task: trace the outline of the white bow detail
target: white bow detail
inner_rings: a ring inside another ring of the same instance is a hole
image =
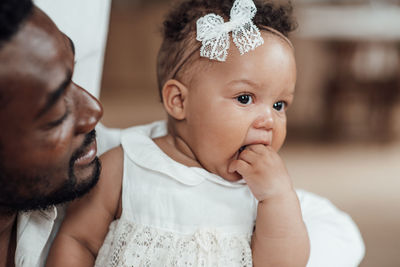
[[[257,26],[253,24],[252,20],[254,17],[257,11],[256,7],[252,0],[236,0],[234,3],[230,13],[230,21],[225,23],[222,17],[213,13],[208,14],[202,17],[197,20],[197,40],[202,42],[202,46],[200,50],[200,56],[221,61],[225,61],[228,54],[228,50],[230,45],[229,32],[232,32],[233,41],[236,45],[241,55],[250,51],[263,44],[264,41]]]

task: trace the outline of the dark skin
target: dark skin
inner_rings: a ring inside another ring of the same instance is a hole
[[[14,261],[16,242],[16,214],[5,217],[0,217],[0,227],[1,225],[0,234],[0,266],[14,266]]]
[[[35,7],[33,13],[14,36],[11,40],[5,43],[0,50],[0,89],[8,101],[6,105],[0,107],[0,123],[1,127],[0,136],[2,166],[6,174],[0,184],[13,189],[11,198],[0,190],[0,267],[7,266],[14,266],[14,260],[16,244],[16,225],[17,211],[6,208],[13,205],[15,201],[29,200],[33,196],[39,195],[44,197],[60,189],[69,177],[69,167],[73,163],[73,172],[76,183],[85,182],[94,171],[94,159],[96,152],[96,142],[92,143],[86,147],[77,160],[72,160],[74,155],[83,148],[84,140],[88,133],[92,131],[102,115],[102,108],[99,102],[82,88],[71,81],[74,68],[74,50],[72,42],[67,36],[60,32],[53,22],[39,9]]]

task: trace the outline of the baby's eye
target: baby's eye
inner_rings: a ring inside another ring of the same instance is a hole
[[[244,94],[246,95],[241,95],[236,98],[238,102],[244,105],[248,105],[252,103],[253,103],[253,97],[250,95],[248,95]]]
[[[279,102],[274,103],[273,108],[278,111],[281,111],[285,109],[286,105],[287,104],[283,101],[279,101]]]

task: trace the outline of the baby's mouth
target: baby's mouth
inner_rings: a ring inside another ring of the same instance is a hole
[[[245,145],[241,147],[240,147],[237,153],[236,159],[239,159],[239,157],[242,151],[244,151],[246,149],[246,145]]]

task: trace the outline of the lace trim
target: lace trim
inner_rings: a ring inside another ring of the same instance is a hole
[[[223,234],[211,229],[202,229],[191,235],[182,235],[145,226],[137,225],[127,221],[121,220],[113,222],[110,226],[110,230],[102,247],[99,252],[95,266],[103,267],[136,266],[156,267],[163,266],[191,266],[252,267],[252,256],[250,246],[250,242],[251,236],[247,235],[240,236]]]
[[[230,13],[230,21],[225,23],[222,17],[213,13],[208,14],[202,17],[197,20],[197,40],[202,42],[202,46],[200,50],[200,56],[221,61],[225,61],[227,57],[230,44],[229,34],[232,30],[232,37],[233,41],[238,48],[241,55],[250,51],[263,44],[264,42],[259,30],[257,27],[252,21],[257,11],[255,4],[252,0],[236,0],[234,3]]]

